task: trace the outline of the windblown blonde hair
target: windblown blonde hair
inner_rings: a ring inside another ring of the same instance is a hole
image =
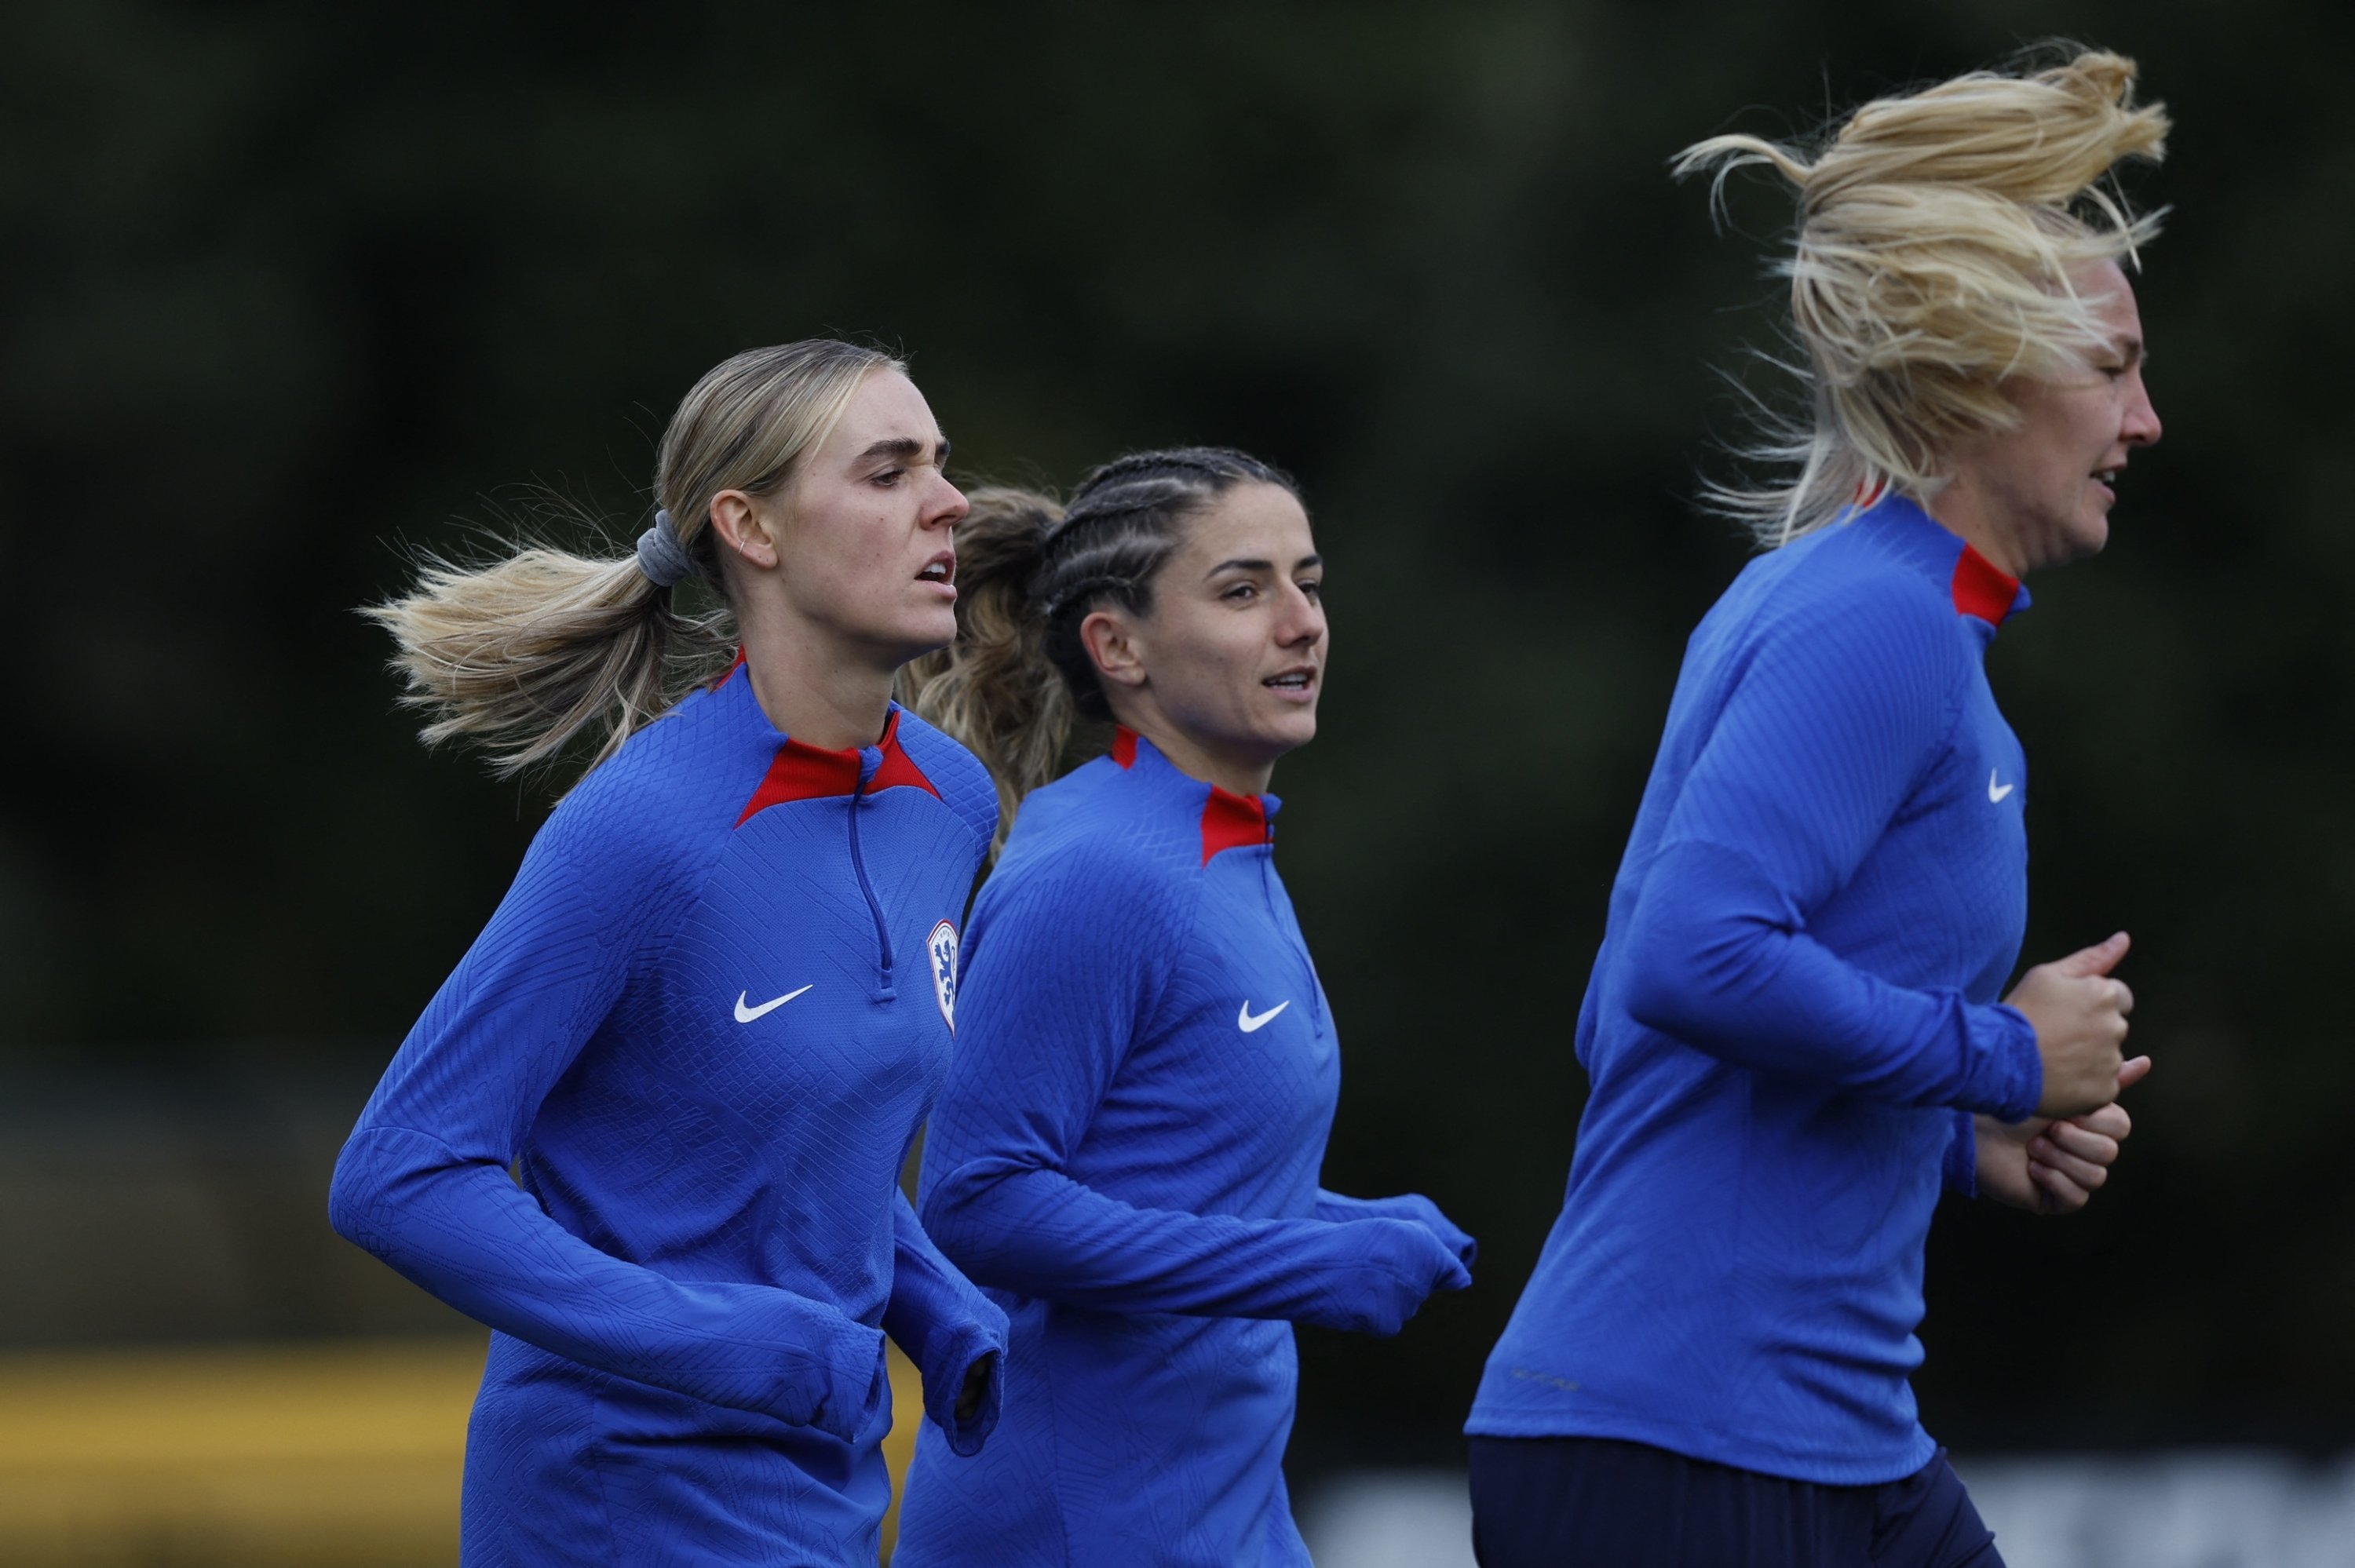
[[[1712,486],[1711,499],[1749,524],[1763,544],[1774,546],[1827,524],[1860,494],[1884,481],[1923,498],[1939,488],[1941,453],[1959,437],[2014,426],[2019,414],[2002,388],[2013,377],[2051,379],[2081,371],[2105,346],[2100,299],[2077,285],[2087,266],[2135,257],[2158,230],[2158,215],[2135,216],[2109,178],[2120,160],[2161,158],[2169,122],[2161,106],[2134,107],[2135,63],[2115,54],[2082,51],[2065,64],[2023,76],[1975,72],[1910,95],[1874,100],[1854,113],[1814,156],[1749,135],[1719,135],[1688,147],[1673,162],[1677,176],[1713,170],[1712,205],[1734,169],[1769,165],[1796,187],[1801,213],[1795,251],[1778,269],[1791,279],[1792,316],[1814,405],[1812,425],[1776,429],[1751,454],[1796,468],[1788,481],[1749,488]]]
[[[363,610],[397,640],[393,667],[406,678],[403,704],[432,715],[421,734],[429,746],[463,736],[484,747],[496,775],[508,777],[554,758],[584,731],[601,734],[591,768],[724,662],[736,636],[709,516],[712,497],[726,489],[769,496],[790,483],[801,458],[824,441],[865,376],[879,368],[905,372],[900,361],[872,349],[827,339],[740,353],[706,374],[683,398],[660,441],[655,494],[706,585],[721,597],[720,608],[691,614],[644,573],[634,552],[601,559],[527,542],[501,560],[471,565],[429,556],[410,592]]]

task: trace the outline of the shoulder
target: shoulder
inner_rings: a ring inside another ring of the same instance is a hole
[[[1763,674],[1785,669],[1796,675],[1838,683],[1869,682],[1897,670],[1948,680],[1967,670],[1974,656],[1953,604],[1918,567],[1880,546],[1870,530],[1849,524],[1807,537],[1750,564],[1703,624],[1724,649]]]
[[[1026,798],[998,863],[984,885],[977,912],[1049,911],[1060,917],[1118,916],[1162,926],[1189,918],[1202,886],[1198,832],[1188,838],[1182,823],[1164,823],[1141,801],[1125,799],[1124,779],[1109,760],[1100,758]]]
[[[583,880],[603,885],[636,886],[663,884],[700,870],[723,847],[736,814],[758,777],[752,759],[730,744],[707,693],[698,692],[633,735],[615,754],[591,769],[559,800],[535,840],[534,849],[562,857]]]
[[[901,750],[931,783],[936,796],[958,816],[985,845],[996,835],[998,806],[995,783],[984,765],[965,747],[906,707],[900,707],[895,735]]]

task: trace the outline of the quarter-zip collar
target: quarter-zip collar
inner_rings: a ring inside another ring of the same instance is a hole
[[[847,846],[853,874],[872,920],[877,949],[877,1001],[895,999],[895,955],[885,915],[867,869],[859,831],[865,806],[873,796],[890,788],[916,788],[939,798],[938,790],[900,746],[897,736],[902,709],[895,702],[890,708],[883,731],[876,745],[852,749],[820,748],[782,735],[769,726],[777,742],[770,764],[737,821],[739,830],[764,809],[794,802],[848,797],[847,819]],[[735,699],[759,711],[747,678]],[[736,671],[721,682],[722,694]]]
[[[839,750],[821,748],[780,735],[771,764],[737,821],[738,828],[767,807],[799,800],[872,793],[893,787],[912,787],[938,796],[938,790],[900,747],[897,735],[901,710],[896,703],[891,705],[881,737],[873,747]]]
[[[1273,821],[1283,802],[1272,793],[1240,795],[1182,772],[1146,737],[1124,726],[1117,728],[1110,758],[1115,766],[1165,790],[1197,812],[1203,865],[1224,850],[1273,844]]]
[[[1884,491],[1845,514],[1835,524],[1869,529],[1892,554],[1914,566],[1942,589],[1958,615],[1968,619],[1987,641],[2011,615],[2030,607],[2031,596],[2019,579],[2001,570],[1965,540],[1934,519],[1913,500],[1891,491]]]

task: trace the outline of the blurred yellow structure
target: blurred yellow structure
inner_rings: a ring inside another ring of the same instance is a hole
[[[465,1423],[484,1362],[485,1341],[470,1338],[314,1345],[22,1353],[0,1357],[0,1563],[20,1568],[446,1568],[456,1560],[458,1499]],[[892,1351],[895,1425],[886,1446],[896,1488],[911,1456],[922,1395],[912,1366]],[[884,1526],[887,1560],[896,1519]]]

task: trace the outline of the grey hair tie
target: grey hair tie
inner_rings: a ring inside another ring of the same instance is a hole
[[[654,524],[638,536],[635,547],[636,559],[643,574],[659,588],[669,588],[698,573],[698,566],[679,540],[668,512],[657,509]]]

